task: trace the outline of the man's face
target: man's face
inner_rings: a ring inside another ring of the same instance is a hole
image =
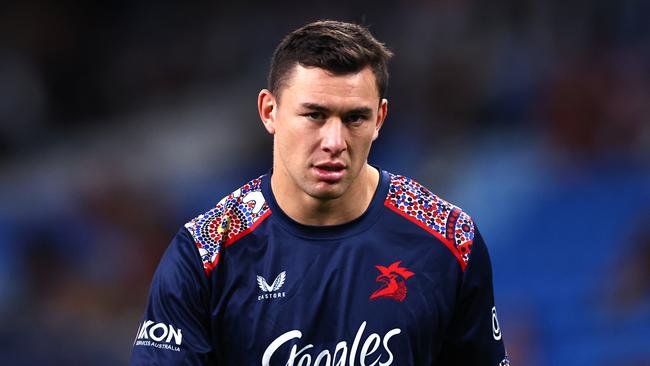
[[[297,65],[282,89],[279,101],[267,91],[261,91],[258,103],[265,126],[274,137],[274,174],[280,174],[277,181],[284,185],[283,191],[298,194],[302,192],[314,198],[326,200],[341,197],[355,184],[363,184],[357,180],[366,165],[371,144],[375,139],[386,115],[387,103],[385,99],[380,102],[374,74],[368,67],[355,74],[334,75],[322,69],[313,67],[307,68]]]

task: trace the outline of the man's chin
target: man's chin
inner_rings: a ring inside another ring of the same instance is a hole
[[[318,184],[306,193],[310,196],[316,199],[323,200],[333,200],[339,198],[344,195],[347,190],[345,188],[342,183],[334,183],[336,184],[320,182]]]

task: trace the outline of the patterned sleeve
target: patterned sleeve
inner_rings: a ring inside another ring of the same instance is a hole
[[[498,366],[510,366],[506,353],[494,303],[491,263],[486,246],[479,232],[475,230],[474,240],[471,245],[471,257],[463,274],[453,318],[446,335],[439,364],[447,365]]]
[[[208,284],[196,245],[187,230],[181,229],[177,234],[161,259],[153,278],[143,319],[138,328],[134,342],[130,365],[201,365],[214,364],[214,354],[209,334],[209,297]]]

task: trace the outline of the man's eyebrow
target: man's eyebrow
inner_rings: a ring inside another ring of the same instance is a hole
[[[360,108],[355,108],[346,112],[346,114],[351,115],[368,115],[372,113],[372,109],[367,107],[358,107]]]
[[[305,109],[321,112],[331,112],[331,109],[322,105],[315,103],[302,103],[301,106],[304,110]],[[360,107],[358,108],[354,108],[350,110],[345,111],[345,115],[355,114],[359,114],[366,115],[372,113],[372,109],[367,107]]]
[[[302,103],[300,106],[304,109],[312,110],[322,112],[328,112],[331,110],[330,109],[322,105],[314,103]]]

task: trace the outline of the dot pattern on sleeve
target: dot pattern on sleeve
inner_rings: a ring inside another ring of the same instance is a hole
[[[391,174],[391,181],[388,194],[384,204],[389,208],[408,219],[432,234],[448,247],[457,259],[463,271],[468,264],[475,233],[475,227],[471,217],[464,212],[458,207],[440,198],[418,183],[407,177]]]
[[[224,198],[212,209],[196,217],[187,223],[185,227],[191,234],[199,251],[206,274],[209,275],[218,263],[220,254],[224,246],[229,246],[250,232],[270,214],[270,209],[261,192],[261,178],[251,181]]]

